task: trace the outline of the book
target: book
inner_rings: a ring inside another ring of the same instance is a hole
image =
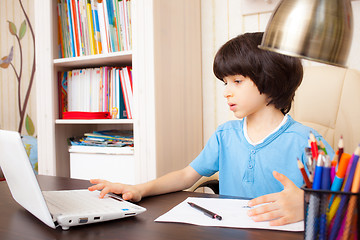
[[[94,35],[95,44],[97,49],[97,53],[100,54],[102,53],[101,37],[100,32],[99,24],[98,11],[97,7],[96,0],[91,0],[91,4],[93,16]]]
[[[81,56],[85,55],[84,46],[83,28],[81,20],[80,4],[80,0],[74,0],[75,2],[75,8],[76,12],[75,13],[77,24],[78,32],[77,32],[79,44],[79,56]]]
[[[120,50],[119,47],[116,34],[116,30],[115,28],[116,26],[114,12],[114,8],[112,0],[103,0],[106,1],[108,17],[109,25],[110,37],[113,51],[118,51]]]
[[[66,119],[109,119],[110,117],[110,113],[108,112],[91,112],[73,111],[69,111],[67,112],[63,112],[63,118]]]
[[[126,110],[128,115],[127,115],[129,119],[132,119],[133,107],[133,100],[132,81],[131,77],[130,72],[129,73],[130,68],[124,67],[121,72],[122,72],[123,81],[122,84],[124,84],[125,88],[125,94],[126,98],[125,99],[125,103],[127,106]]]
[[[121,34],[121,30],[119,25],[120,23],[120,19],[119,8],[118,3],[117,5],[118,0],[111,0],[113,1],[114,11],[114,21],[116,33],[117,40],[119,52],[120,51],[124,50],[124,48],[122,44]]]
[[[67,101],[68,111],[72,111],[73,109],[73,102],[72,98],[73,94],[73,88],[71,79],[72,77],[72,71],[68,71],[67,74]]]
[[[111,147],[91,146],[80,146],[74,145],[69,147],[68,149],[70,153],[83,153],[102,154],[120,154],[133,155],[134,153],[134,148],[132,147]]]
[[[90,0],[87,0],[86,4],[87,16],[88,27],[88,31],[90,42],[90,51],[92,55],[97,54],[96,49],[94,35],[93,17],[92,15],[91,4]]]
[[[71,4],[70,0],[67,0],[66,4],[65,2],[65,8],[66,8],[68,24],[69,38],[70,47],[71,51],[70,56],[75,58],[76,54],[74,39],[74,34],[72,20],[73,22],[71,15],[72,17],[71,10]]]
[[[129,99],[128,92],[126,86],[125,80],[125,76],[123,71],[120,71],[120,76],[121,88],[123,96],[125,108],[127,113],[127,118],[130,119],[131,119],[131,115]]]
[[[67,103],[67,78],[68,74],[67,72],[63,72],[63,73],[60,72],[58,73],[59,81],[58,87],[60,99],[59,100],[59,118],[63,118],[63,112],[67,112],[68,108]]]
[[[63,28],[61,18],[61,11],[62,5],[61,7],[61,2],[62,1],[58,0],[57,8],[58,20],[58,33],[59,55],[60,57],[64,57],[65,55],[64,48],[63,37],[62,35],[64,31]]]
[[[120,69],[119,72],[117,76],[118,76],[119,82],[119,102],[120,100],[119,105],[119,118],[122,119],[126,119],[128,118],[127,113],[125,106],[124,96],[121,88],[120,77]]]
[[[122,25],[123,41],[124,48],[125,50],[129,50],[130,49],[129,45],[129,41],[128,34],[129,34],[128,29],[128,24],[127,7],[126,0],[119,0],[118,2],[121,9],[121,13],[120,16]]]
[[[77,12],[76,7],[75,0],[71,0],[70,5],[71,3],[70,7],[72,22],[73,35],[74,39],[75,52],[75,56],[80,56],[80,45],[79,40],[80,36],[78,27],[78,23]]]
[[[100,34],[102,47],[102,53],[106,53],[105,54],[109,52],[109,47],[107,30],[106,19],[104,11],[104,5],[102,0],[97,0],[96,4],[97,4],[98,13],[99,23]]]
[[[127,17],[128,27],[127,31],[128,29],[129,43],[129,48],[131,51],[132,47],[132,32],[131,15],[131,2],[130,0],[126,0],[127,6]]]
[[[88,29],[87,12],[86,5],[86,1],[88,0],[79,0],[80,14],[81,23],[82,29],[82,38],[84,47],[84,51],[85,55],[89,55],[91,54],[90,47],[90,41]]]
[[[94,131],[91,133],[85,133],[84,136],[89,136],[102,138],[109,139],[113,139],[129,141],[133,141],[133,135],[132,131],[120,130],[105,130],[101,131]]]
[[[112,148],[133,147],[134,142],[133,139],[133,135],[132,131],[118,130],[105,130],[103,131],[94,131],[91,133],[85,133],[84,136],[78,136],[72,137],[68,139],[68,145],[75,146],[84,146],[107,147]]]
[[[61,24],[61,29],[62,31],[61,36],[63,44],[63,50],[64,53],[62,57],[69,57],[70,55],[69,34],[67,17],[67,11],[65,7],[65,2],[63,2],[67,0],[59,0],[60,3],[58,4],[59,8]]]
[[[71,103],[72,108],[68,111],[81,111],[80,103],[82,99],[82,94],[80,83],[80,70],[77,69],[72,71],[72,75],[70,79],[69,78],[69,82],[71,82],[71,96],[72,104]]]

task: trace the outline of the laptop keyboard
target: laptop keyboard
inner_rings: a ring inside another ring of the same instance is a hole
[[[52,214],[62,214],[85,213],[89,214],[94,213],[104,213],[108,212],[112,213],[120,211],[126,211],[130,210],[134,208],[131,204],[118,198],[118,200],[114,200],[114,197],[108,195],[101,199],[99,197],[99,192],[97,191],[91,192],[86,189],[82,190],[58,191],[43,191],[43,194],[49,209]]]

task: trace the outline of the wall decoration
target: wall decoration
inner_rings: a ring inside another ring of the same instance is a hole
[[[8,20],[9,31],[16,39],[18,44],[20,55],[20,65],[18,69],[14,66],[13,62],[13,58],[14,46],[12,46],[10,50],[8,55],[1,58],[0,63],[0,68],[8,68],[10,65],[16,76],[17,82],[17,86],[18,110],[20,118],[18,127],[18,131],[20,134],[25,121],[26,130],[29,136],[31,136],[35,133],[34,125],[29,115],[25,115],[30,95],[34,80],[36,67],[35,64],[35,38],[33,29],[28,16],[24,8],[21,0],[19,0],[20,5],[22,11],[25,16],[25,20],[22,22],[18,32],[16,26],[13,22]],[[32,37],[33,43],[33,53],[32,68],[30,76],[23,76],[23,51],[21,41],[25,35],[27,31],[27,26],[28,26]],[[25,93],[25,97],[23,102],[21,102],[21,97],[23,93],[21,91],[21,86],[23,79],[27,77],[30,79]]]
[[[22,139],[25,149],[35,173],[37,174],[38,168],[37,143],[37,139],[35,135],[35,127],[33,122],[27,111],[30,95],[34,82],[36,66],[35,65],[35,35],[28,15],[21,0],[19,0],[20,10],[26,18],[21,23],[18,27],[13,21],[6,19],[8,30],[11,33],[7,36],[15,37],[17,45],[13,46],[9,49],[9,54],[0,59],[0,69],[12,69],[15,76],[15,78],[6,77],[0,80],[5,81],[9,81],[16,80],[16,87],[17,108],[9,108],[18,112],[20,120],[18,124],[17,130],[21,135],[24,125],[26,130],[27,134],[22,136]],[[32,45],[25,41],[24,42],[24,37],[28,31],[28,29],[30,30]],[[33,57],[30,63],[25,60],[24,54],[33,51]],[[19,11],[19,7],[15,7],[15,3],[11,3],[13,6],[14,13]],[[31,72],[27,71],[24,71],[25,66],[31,65]],[[16,51],[20,52],[18,55],[13,53]],[[14,61],[14,56],[20,58]],[[11,18],[17,18],[14,14]],[[9,114],[6,112],[2,112],[2,114]],[[9,4],[5,4],[5,6],[10,6]],[[2,174],[0,171],[0,179]],[[9,92],[8,94],[13,94]]]

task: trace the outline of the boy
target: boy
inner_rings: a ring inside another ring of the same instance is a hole
[[[297,165],[297,157],[305,161],[304,150],[307,146],[309,134],[311,130],[317,139],[321,138],[332,156],[334,151],[316,131],[295,121],[288,115],[295,92],[302,80],[303,70],[299,59],[258,49],[263,33],[246,33],[229,41],[220,48],[215,57],[213,69],[217,78],[224,82],[225,86],[224,95],[231,110],[237,118],[242,120],[231,121],[219,126],[197,158],[182,170],[175,171],[147,183],[132,186],[96,179],[90,181],[94,184],[89,190],[101,190],[100,198],[110,191],[121,195],[125,200],[140,201],[142,197],[187,189],[203,176],[209,176],[219,171],[220,194],[252,198],[248,205],[253,206],[264,203],[269,203],[250,210],[247,212],[256,221],[262,221],[271,220],[270,225],[281,225],[299,221],[303,219],[303,192],[299,187],[304,183]],[[279,172],[286,173],[287,177]]]

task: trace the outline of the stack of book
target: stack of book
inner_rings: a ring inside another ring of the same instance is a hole
[[[63,113],[76,111],[85,112],[110,112],[112,118],[119,119],[132,119],[133,105],[132,68],[128,66],[123,68],[109,67],[105,67],[67,71],[58,73],[59,93],[59,118],[63,118]]]
[[[107,130],[103,131],[95,131],[91,133],[85,133],[84,136],[76,137],[72,137],[68,139],[69,146],[69,152],[76,152],[97,153],[109,153],[124,152],[119,148],[127,147],[133,149],[134,144],[133,139],[132,131]]]
[[[130,0],[58,0],[57,8],[58,18],[58,22],[59,58],[73,57],[131,50],[132,46],[131,27],[131,5]]]

